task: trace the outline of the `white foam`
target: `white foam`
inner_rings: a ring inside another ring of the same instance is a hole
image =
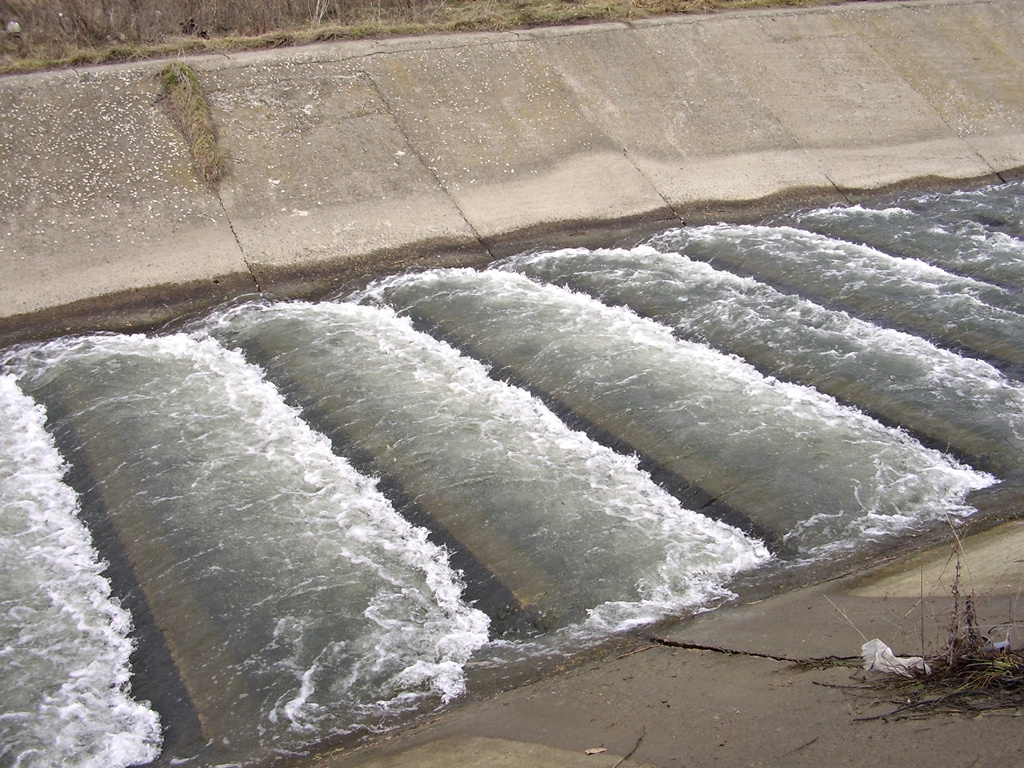
[[[589,297],[554,286],[540,285],[520,275],[500,271],[436,270],[388,279],[372,290],[386,301],[421,312],[441,306],[451,326],[465,322],[475,347],[493,352],[504,344],[528,338],[531,349],[541,349],[527,364],[533,384],[581,407],[614,399],[616,415],[626,410],[640,426],[634,433],[658,449],[659,441],[676,441],[701,455],[706,479],[722,469],[709,493],[729,492],[754,519],[765,508],[778,518],[813,519],[816,504],[843,511],[842,528],[803,525],[793,537],[808,555],[839,540],[855,546],[865,516],[889,514],[894,531],[902,528],[904,520],[922,521],[973,512],[963,501],[970,491],[990,485],[994,480],[912,440],[902,430],[887,428],[859,411],[811,389],[765,377],[744,361],[695,342],[677,340],[666,327],[623,308],[606,307]],[[755,488],[742,480],[753,475],[760,478]],[[629,438],[636,450],[647,451],[644,445]]]
[[[896,209],[874,210],[860,206],[840,207],[803,212],[793,217],[800,228],[816,230],[822,234],[847,240],[868,242],[884,251],[919,258],[955,272],[964,272],[980,279],[1007,283],[1020,287],[1024,284],[1024,241],[998,230],[994,231],[971,217],[971,211],[985,211],[984,201],[979,199],[957,201],[955,197],[936,198],[932,207],[926,197],[911,202],[918,210]]]
[[[772,255],[814,271],[814,280],[828,280],[834,295],[846,295],[868,287],[875,290],[892,288],[903,293],[905,301],[919,301],[930,307],[934,299],[967,312],[992,312],[995,306],[1005,315],[1008,306],[1015,307],[1016,303],[1010,294],[982,281],[956,274],[920,259],[891,255],[870,246],[850,242],[788,226],[770,226],[717,224],[691,229],[675,229],[651,238],[650,243],[654,245],[691,242],[709,243],[734,241],[769,249]]]
[[[77,497],[61,480],[65,466],[44,429],[44,411],[20,392],[13,376],[0,376],[0,610],[7,644],[0,653],[0,735],[6,755],[18,766],[63,766],[111,768],[151,761],[159,754],[161,734],[158,716],[144,703],[134,702],[129,695],[130,616],[113,598],[86,530],[77,517]]]
[[[834,375],[839,382],[849,381],[871,386],[866,403],[853,396],[855,404],[872,410],[874,397],[909,406],[912,423],[918,409],[969,430],[978,429],[992,435],[985,450],[1011,450],[1018,459],[1024,451],[1024,390],[988,363],[944,350],[917,336],[873,324],[791,295],[787,295],[751,278],[738,276],[676,253],[662,253],[646,245],[628,249],[595,250],[571,249],[521,255],[508,260],[500,267],[557,284],[583,287],[600,299],[630,305],[692,338],[706,338],[716,347],[755,350],[756,364],[784,373],[814,380]]]
[[[739,570],[755,566],[768,558],[764,547],[730,527],[684,508],[637,467],[637,459],[619,455],[569,428],[535,397],[520,388],[492,380],[482,364],[419,332],[390,309],[349,304],[290,304],[234,310],[238,325],[247,328],[254,318],[240,319],[247,313],[259,314],[267,324],[298,317],[313,326],[311,341],[302,340],[302,349],[324,341],[309,353],[332,370],[332,360],[356,361],[365,374],[347,373],[346,379],[359,377],[360,416],[377,424],[373,438],[390,462],[414,467],[402,480],[408,493],[444,494],[453,504],[466,503],[459,490],[468,478],[504,493],[516,487],[514,507],[499,499],[477,499],[477,514],[486,514],[485,526],[512,537],[534,562],[569,560],[568,571],[553,574],[559,595],[550,595],[549,605],[597,609],[584,601],[596,594],[634,594],[638,599],[622,601],[622,613],[650,618],[656,600],[663,610],[683,610],[724,594],[725,584]],[[595,583],[614,573],[622,582],[599,587]],[[647,558],[630,556],[634,549],[647,553]],[[340,376],[330,384],[343,391]],[[213,323],[230,326],[230,316]],[[425,474],[428,487],[415,486]]]
[[[843,219],[848,217],[852,214],[887,219],[899,219],[913,216],[913,212],[906,208],[898,206],[890,206],[885,208],[873,209],[860,204],[852,205],[834,205],[803,213],[802,215],[829,218]]]
[[[488,618],[461,600],[461,583],[443,550],[427,540],[425,532],[398,515],[369,479],[333,454],[328,440],[308,427],[255,366],[211,339],[174,334],[162,337],[102,336],[60,341],[23,352],[11,359],[40,388],[63,377],[92,379],[85,371],[119,371],[130,378],[114,384],[108,374],[102,393],[84,395],[93,427],[108,431],[127,413],[141,432],[130,436],[153,461],[171,451],[161,490],[140,503],[160,506],[175,524],[167,529],[179,538],[175,548],[192,547],[196,553],[167,571],[137,574],[160,588],[200,590],[205,609],[218,612],[214,621],[229,640],[200,657],[177,661],[199,666],[224,653],[220,689],[234,690],[255,679],[266,698],[259,703],[262,718],[225,722],[233,750],[251,750],[258,734],[264,746],[284,749],[379,720],[434,695],[444,700],[464,692],[463,663],[487,640]],[[343,602],[349,582],[358,595],[353,604],[331,606],[317,595],[330,588]],[[417,689],[406,689],[407,669],[431,669],[437,673],[416,675]],[[180,462],[173,453],[178,445],[189,445],[190,462]],[[363,617],[358,606],[363,592],[370,592],[371,606]],[[150,494],[143,475],[139,494]],[[222,708],[231,710],[234,702],[226,697]],[[246,592],[246,582],[263,585]]]

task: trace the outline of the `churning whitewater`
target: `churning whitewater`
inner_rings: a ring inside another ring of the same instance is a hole
[[[410,722],[477,686],[512,677],[543,654],[563,654],[652,622],[712,609],[732,597],[739,581],[830,562],[976,513],[972,492],[1023,476],[1024,198],[1019,185],[796,212],[759,226],[678,227],[621,248],[534,250],[478,270],[436,269],[391,276],[320,302],[239,300],[154,335],[97,334],[26,344],[0,352],[0,659],[0,766],[125,766],[149,761],[198,767],[264,764]]]
[[[109,583],[100,575],[103,567],[80,520],[77,495],[61,481],[65,467],[44,427],[44,412],[21,392],[11,375],[0,375],[0,612],[0,703],[0,764],[33,767],[113,768],[147,762],[158,756],[161,739],[158,716],[144,703],[133,702],[128,694],[131,616],[111,598]]]
[[[1009,288],[1024,289],[1024,211],[1019,183],[945,195],[933,194],[901,199],[897,204],[875,209],[861,205],[833,206],[780,217],[779,221],[833,238],[872,247],[891,255],[921,260],[946,270]]]
[[[865,536],[895,532],[925,518],[970,514],[963,501],[967,492],[990,484],[992,479],[971,469],[813,390],[763,376],[747,363],[701,344],[676,339],[666,327],[561,288],[537,284],[522,276],[505,272],[448,269],[396,276],[370,287],[362,296],[392,306],[431,327],[470,354],[481,357],[653,461],[687,486],[697,485],[771,540],[812,556],[853,544]]]
[[[487,639],[487,617],[461,601],[461,587],[442,550],[428,541],[425,532],[399,517],[372,484],[331,452],[328,442],[308,428],[252,366],[214,342],[174,335],[149,339],[139,336],[101,336],[63,340],[21,351],[6,362],[19,373],[23,387],[60,417],[52,428],[65,439],[70,457],[88,467],[95,489],[142,584],[149,610],[158,617],[177,667],[217,755],[251,760],[268,750],[288,753],[325,731],[349,730],[363,723],[375,724],[429,695],[447,699],[464,691],[463,664]]]
[[[721,224],[689,229],[674,229],[651,238],[648,243],[660,251],[679,253],[763,280],[781,289],[840,308],[870,321],[933,338],[956,349],[1017,364],[1024,362],[1024,350],[1019,343],[1024,334],[1024,298],[1018,293],[987,282],[947,271],[920,260],[893,256],[870,247],[839,240],[787,226],[775,227]]]
[[[760,370],[816,389],[893,424],[899,424],[931,442],[952,449],[972,462],[995,471],[1012,471],[1024,457],[1024,389],[987,362],[955,354],[917,336],[873,324],[775,289],[765,283],[715,268],[706,263],[642,245],[631,249],[588,250],[576,249],[521,254],[498,266],[536,279],[588,293],[608,305],[621,305],[672,328],[680,338],[708,344],[719,351],[739,356]]]
[[[739,570],[756,566],[768,556],[763,546],[727,526],[687,510],[636,467],[635,459],[620,456],[571,430],[525,391],[490,379],[483,366],[416,330],[389,310],[352,304],[250,303],[213,318],[207,327],[217,339],[242,349],[344,452],[372,458],[367,469],[388,481],[440,525],[508,591],[512,603],[491,612],[496,623],[531,634],[583,623],[610,632],[722,598],[724,583]]]

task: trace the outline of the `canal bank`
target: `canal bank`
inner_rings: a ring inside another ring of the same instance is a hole
[[[909,558],[898,558],[827,582],[756,601],[725,607],[674,626],[656,630],[564,672],[458,707],[416,727],[380,737],[363,748],[323,754],[294,764],[302,768],[385,768],[516,765],[534,768],[603,768],[657,766],[891,766],[1001,766],[1019,763],[1024,749],[1018,710],[929,713],[901,707],[912,693],[881,684],[885,676],[862,670],[861,644],[877,636],[901,656],[938,653],[948,638],[953,600],[950,594],[957,565],[949,540]],[[1024,545],[1024,529],[1018,520],[967,538],[962,545],[960,589],[973,595],[981,627],[997,642],[1005,637],[1017,647],[1022,640],[1017,602],[1024,576],[1018,555]]]
[[[1020,65],[1014,53],[1021,14],[1008,2],[860,5],[837,23],[836,9],[674,20],[653,24],[338,46],[192,62],[207,87],[234,170],[217,197],[192,180],[182,145],[156,105],[155,65],[44,75],[35,93],[21,77],[3,84],[11,130],[5,133],[5,209],[12,212],[4,246],[7,334],[158,322],[186,308],[258,290],[285,296],[322,289],[362,274],[423,263],[476,263],[531,242],[600,242],[615,238],[615,229],[745,215],[771,205],[858,198],[893,185],[948,185],[1000,177],[1019,165]],[[919,650],[924,571],[912,567],[906,580],[871,591],[856,577],[713,614],[560,675],[464,707],[357,753],[319,755],[311,764],[405,765],[515,763],[529,765],[879,764],[1002,765],[1020,762],[1020,728],[1010,716],[894,722],[861,719],[890,711],[859,690],[856,667],[793,666],[792,659],[857,655],[862,640],[878,635],[904,654]],[[1018,566],[974,583],[986,623],[1012,623],[1020,572]],[[941,643],[949,580],[940,579],[926,616],[929,651]],[[1015,561],[1017,534],[1005,529],[997,536],[1011,548],[970,555],[969,563]],[[889,46],[865,42],[864,29],[876,29]],[[587,36],[602,43],[597,56],[585,52]],[[841,71],[857,82],[857,88],[839,88]],[[882,86],[896,72],[894,97]],[[948,561],[948,545],[935,554],[940,565]]]
[[[363,274],[418,264],[478,264],[535,242],[608,243],[620,232],[745,214],[804,201],[853,200],[892,186],[941,186],[1014,177],[1024,161],[1024,11],[1011,0],[932,0],[665,18],[635,23],[329,44],[297,49],[189,58],[207,94],[230,169],[217,194],[195,179],[185,145],[160,105],[159,62],[14,76],[0,79],[0,198],[5,216],[0,238],[0,331],[7,340],[41,333],[158,323],[185,311],[249,292],[295,295],[323,290]]]

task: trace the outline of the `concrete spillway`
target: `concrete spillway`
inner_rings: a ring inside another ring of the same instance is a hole
[[[93,621],[111,630],[98,650],[115,658],[130,636],[139,643],[130,692],[124,662],[103,665],[97,688],[119,679],[114,707],[132,706],[129,693],[160,692],[122,726],[137,750],[155,749],[151,724],[158,715],[166,728],[163,758],[213,765],[296,753],[392,724],[442,705],[465,690],[468,670],[482,665],[496,674],[657,621],[717,606],[731,597],[737,578],[788,577],[975,513],[971,493],[1019,476],[1024,394],[1016,380],[994,364],[947,349],[948,335],[914,335],[880,310],[870,319],[833,307],[849,294],[847,280],[819,281],[807,297],[744,275],[765,263],[794,274],[815,269],[856,276],[862,298],[878,293],[892,306],[958,312],[960,296],[942,291],[962,280],[991,318],[1019,318],[1006,287],[784,226],[719,226],[665,231],[632,248],[531,251],[481,270],[448,268],[405,272],[319,303],[263,299],[235,302],[162,333],[73,335],[13,347],[3,353],[5,445],[36,433],[39,452],[14,452],[0,463],[0,501],[17,512],[2,543],[10,548],[61,520],[77,524],[81,566],[54,570],[52,557],[14,567],[10,602],[45,605],[47,593],[96,595]],[[16,609],[5,614],[9,636],[65,645],[77,632]],[[81,514],[54,466],[45,473],[54,491],[35,495],[22,479],[57,448],[71,465],[66,482],[81,494]],[[44,686],[38,701],[21,685],[19,716],[41,724],[54,696]],[[84,736],[99,751],[112,720],[97,694]],[[106,603],[95,562],[110,561],[111,592],[130,612],[136,628]],[[866,256],[837,265],[810,241]],[[4,736],[24,750],[37,742],[16,727]],[[1016,186],[990,189],[991,217],[1003,210],[998,200]],[[60,667],[38,671],[60,687]],[[988,315],[968,319],[983,333]]]

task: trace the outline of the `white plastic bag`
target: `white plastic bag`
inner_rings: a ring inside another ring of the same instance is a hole
[[[876,638],[863,644],[862,653],[865,663],[864,669],[897,674],[908,677],[913,677],[919,673],[930,674],[932,670],[922,657],[897,657],[885,643]]]

